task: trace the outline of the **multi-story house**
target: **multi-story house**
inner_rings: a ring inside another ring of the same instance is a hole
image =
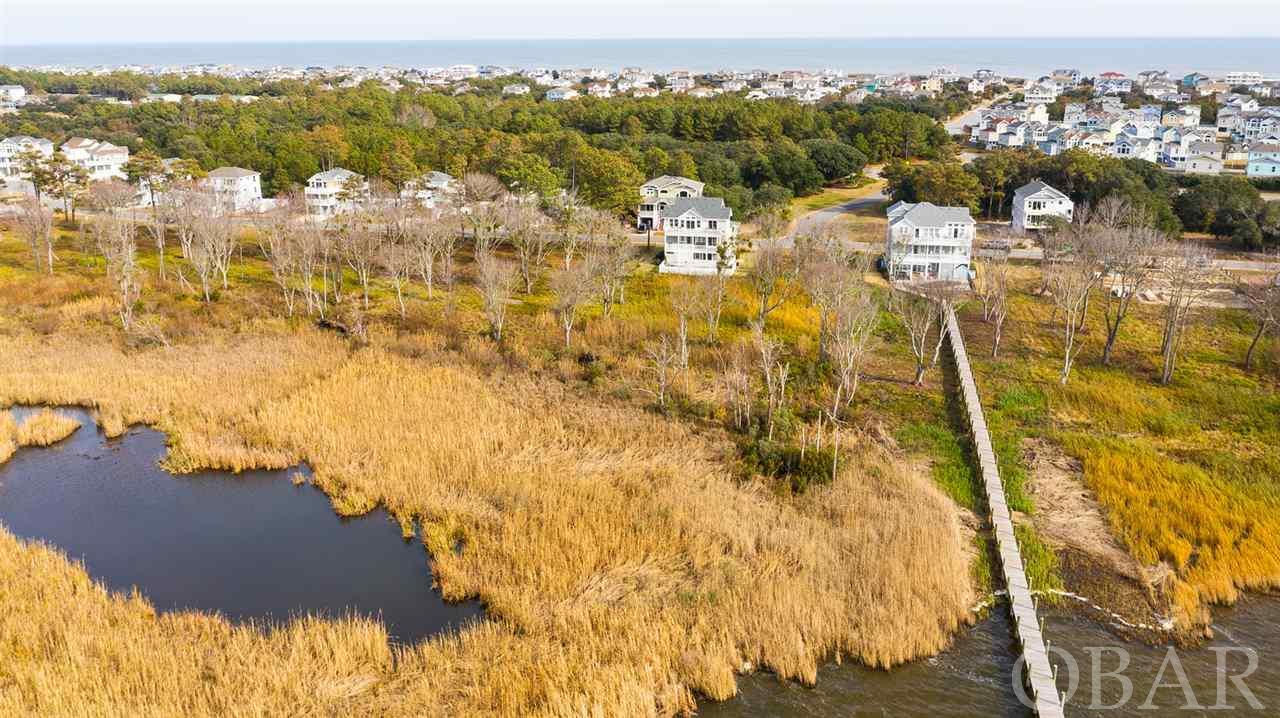
[[[90,181],[108,180],[113,178],[126,179],[123,166],[129,159],[128,148],[101,141],[79,137],[72,137],[59,148],[69,161],[87,170]]]
[[[662,213],[669,204],[678,199],[702,197],[704,183],[680,176],[664,175],[650,180],[641,186],[639,191],[641,199],[637,212],[637,228],[642,231],[660,229]]]
[[[234,167],[220,167],[208,173],[207,182],[218,205],[233,212],[257,210],[262,204],[261,175],[257,171]]]
[[[4,102],[13,104],[17,104],[23,101],[27,94],[24,86],[20,85],[0,85],[0,102]]]
[[[1037,104],[1049,104],[1055,102],[1059,94],[1058,86],[1054,83],[1050,82],[1046,82],[1033,85],[1024,91],[1024,101],[1028,103]]]
[[[1188,154],[1183,166],[1184,171],[1189,174],[1217,175],[1223,171],[1223,160],[1221,155],[1210,152],[1199,152],[1192,150]]]
[[[1185,106],[1175,109],[1163,114],[1161,118],[1161,124],[1167,127],[1198,127],[1201,119],[1201,107],[1198,105],[1185,105]]]
[[[968,208],[938,206],[927,202],[917,203],[897,202],[889,208],[885,256],[886,268],[890,278],[895,281],[942,280],[955,281],[967,281],[970,276],[970,261],[976,226]]]
[[[660,213],[661,228],[664,233],[664,258],[658,269],[662,273],[699,275],[732,274],[737,268],[736,253],[737,223],[732,220],[732,209],[726,206],[721,198],[705,197],[685,197],[671,201]]]
[[[1250,147],[1246,172],[1247,176],[1251,178],[1273,178],[1280,179],[1280,144],[1255,144]]]
[[[1245,71],[1228,72],[1224,79],[1226,83],[1232,86],[1249,85],[1261,82],[1263,79],[1261,72]]]
[[[502,90],[503,95],[513,95],[515,96],[526,95],[530,93],[530,88],[527,84],[519,83],[505,85]]]
[[[18,179],[26,178],[21,168],[20,156],[23,152],[34,150],[46,159],[53,155],[53,143],[46,139],[27,136],[14,136],[0,140],[0,183]]]
[[[314,174],[308,179],[304,193],[304,200],[308,214],[321,217],[326,217],[353,211],[368,191],[368,185],[363,176],[343,168],[335,168]]]
[[[557,87],[551,89],[546,92],[545,99],[552,102],[569,100],[577,98],[579,94],[576,90],[565,87]]]
[[[1074,204],[1068,196],[1042,181],[1037,179],[1017,189],[1014,194],[1012,209],[1012,227],[1020,232],[1048,227],[1054,217],[1070,222],[1073,218]]]
[[[1069,68],[1067,69],[1056,69],[1051,73],[1051,77],[1059,86],[1064,87],[1073,88],[1079,85],[1082,77],[1081,71],[1077,69]]]
[[[438,171],[431,171],[414,180],[405,183],[400,193],[400,198],[416,200],[422,207],[433,210],[438,202],[458,192],[458,184],[454,177],[446,173]]]

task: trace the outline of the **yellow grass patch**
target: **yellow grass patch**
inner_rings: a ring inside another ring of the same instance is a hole
[[[79,422],[73,418],[61,413],[45,408],[24,420],[17,430],[16,435],[16,441],[19,446],[34,446],[41,447],[48,446],[68,437],[79,427]]]

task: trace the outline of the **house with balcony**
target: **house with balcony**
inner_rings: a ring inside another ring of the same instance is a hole
[[[0,141],[0,184],[28,178],[21,168],[20,156],[25,152],[33,150],[46,159],[52,157],[54,150],[52,142],[46,139],[20,135],[6,138]]]
[[[556,87],[547,91],[545,95],[545,99],[551,102],[566,101],[579,97],[579,93],[574,89],[566,87]]]
[[[732,219],[732,211],[721,198],[707,197],[685,197],[672,200],[659,214],[660,227],[664,234],[664,258],[658,269],[660,273],[695,275],[733,274],[736,270],[736,243],[739,227]]]
[[[1246,175],[1251,178],[1271,179],[1280,179],[1280,143],[1274,144],[1255,144],[1250,147],[1246,171]]]
[[[1012,225],[1015,230],[1021,232],[1048,228],[1054,218],[1069,222],[1073,220],[1074,204],[1068,196],[1044,182],[1037,179],[1017,189],[1014,194],[1012,208]]]
[[[91,181],[127,178],[122,168],[129,158],[128,148],[101,141],[79,137],[72,137],[59,148],[68,160],[86,170]]]
[[[660,229],[662,212],[673,201],[680,199],[701,197],[705,186],[702,182],[679,176],[664,175],[648,181],[641,186],[639,191],[641,199],[637,212],[637,228],[642,231]]]
[[[414,200],[422,207],[433,210],[439,202],[460,192],[457,180],[452,176],[446,173],[438,171],[430,171],[418,178],[405,183],[399,195],[403,199]]]
[[[946,280],[967,282],[970,277],[972,247],[976,231],[976,224],[967,207],[945,207],[926,202],[910,203],[900,201],[889,207],[886,234],[885,265],[889,276],[893,281]]]
[[[344,168],[335,168],[312,175],[308,180],[304,192],[304,201],[308,214],[317,217],[327,217],[350,212],[357,208],[361,199],[368,194],[368,184],[363,176]]]
[[[206,183],[213,194],[218,205],[233,212],[255,211],[261,206],[263,198],[261,187],[261,174],[255,171],[236,167],[220,167],[208,173]]]

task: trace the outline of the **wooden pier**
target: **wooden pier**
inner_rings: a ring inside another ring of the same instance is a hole
[[[1036,714],[1042,718],[1063,718],[1064,710],[1043,634],[1021,556],[985,418],[960,329],[954,313],[948,306],[945,326],[956,364],[974,443],[979,459],[982,478],[996,538],[1002,573],[1007,587],[1014,627],[1024,657],[1025,679]]]

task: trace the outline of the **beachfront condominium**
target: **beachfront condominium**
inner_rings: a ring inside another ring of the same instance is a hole
[[[637,228],[642,231],[658,229],[662,211],[675,199],[701,197],[705,184],[682,176],[664,175],[647,181],[639,189],[641,200],[637,212]]]
[[[970,274],[970,260],[976,225],[967,207],[938,206],[928,202],[912,203],[899,201],[889,208],[885,256],[886,270],[893,281],[925,281],[929,280],[968,281]]]
[[[736,269],[736,244],[738,225],[732,219],[732,211],[721,198],[703,197],[687,197],[671,200],[660,212],[659,227],[664,233],[664,258],[658,270],[662,273],[697,275],[732,274]]]

